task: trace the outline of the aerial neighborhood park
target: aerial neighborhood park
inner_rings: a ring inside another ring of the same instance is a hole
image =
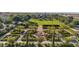
[[[14,12],[16,13],[9,12],[11,13],[7,12],[1,12],[0,15],[0,47],[79,47],[79,14],[77,13],[20,13],[20,12],[18,13]]]

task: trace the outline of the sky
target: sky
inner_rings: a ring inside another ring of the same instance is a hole
[[[3,11],[7,12],[11,12],[9,11],[16,12],[79,12],[79,0],[0,0],[0,11],[5,12]]]

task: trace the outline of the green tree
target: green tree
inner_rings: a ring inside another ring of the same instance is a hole
[[[11,16],[8,16],[6,23],[9,24],[11,24],[13,21],[13,15],[9,15]]]
[[[3,22],[1,16],[0,19],[1,24]]]
[[[12,46],[10,47],[14,46],[15,38],[16,37],[8,37],[6,38],[9,44],[9,46]]]

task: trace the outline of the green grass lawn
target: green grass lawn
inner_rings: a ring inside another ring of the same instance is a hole
[[[50,20],[42,20],[36,19],[32,19],[28,21],[36,23],[39,25],[60,25],[60,22],[57,20],[52,20],[54,21]]]

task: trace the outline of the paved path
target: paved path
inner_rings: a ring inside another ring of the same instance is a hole
[[[19,41],[19,43],[24,36],[28,30],[29,29],[25,29],[23,34],[21,34],[17,41]]]
[[[6,29],[6,25],[3,23],[2,22],[3,28],[1,29],[0,30],[5,30]]]
[[[1,39],[5,38],[8,34],[9,36],[13,30],[13,29],[1,37]]]
[[[14,27],[15,28],[9,31],[9,32],[5,34],[1,37],[0,38],[1,39],[5,38],[6,36],[11,34],[11,32],[16,28]]]

